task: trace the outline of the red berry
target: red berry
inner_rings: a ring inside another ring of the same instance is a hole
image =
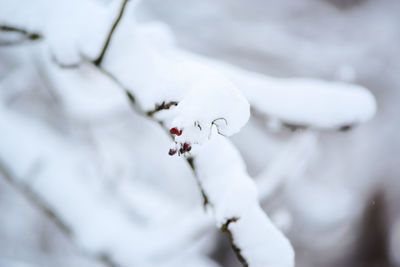
[[[170,149],[168,154],[171,156],[175,154],[177,151],[176,149]]]
[[[182,134],[182,130],[178,130],[180,131],[175,135],[181,136]]]
[[[183,145],[183,148],[186,152],[187,150],[190,146],[189,143],[185,142]]]
[[[183,150],[188,151],[189,152],[192,148],[192,146],[188,143],[184,143],[183,146]]]
[[[184,154],[185,152],[184,148],[180,148],[180,151],[179,149],[180,154]]]
[[[170,133],[174,135],[178,135],[179,134],[179,130],[175,127],[174,127],[170,129]]]

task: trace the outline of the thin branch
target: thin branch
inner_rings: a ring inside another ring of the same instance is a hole
[[[203,187],[202,186],[200,181],[196,173],[196,169],[194,163],[194,158],[192,157],[187,157],[186,160],[193,172],[193,174],[195,178],[202,196],[203,200],[203,205],[205,209],[208,205],[212,205],[210,202],[208,197]]]
[[[178,104],[178,102],[174,101],[167,102],[167,104],[164,100],[161,104],[156,104],[154,109],[147,112],[148,117],[149,116],[153,116],[156,113],[162,110],[167,110],[172,106],[177,106]]]
[[[0,40],[0,46],[5,46],[21,44],[22,43],[29,40],[34,41],[42,39],[42,38],[41,34],[34,32],[30,32],[24,29],[15,27],[14,26],[4,25],[0,25],[0,31],[7,32],[11,32],[20,34],[23,38],[18,40],[3,41],[1,42]]]
[[[41,210],[45,213],[45,215],[51,219],[62,231],[66,236],[71,237],[72,235],[72,231],[67,225],[63,223],[61,219],[57,217],[54,211],[28,187],[21,183],[16,180],[10,173],[3,164],[0,164],[0,173],[8,182],[11,185],[24,195],[30,201],[36,205]]]
[[[122,18],[123,15],[126,7],[129,0],[124,0],[121,6],[120,11],[114,23],[111,28],[104,45],[102,50],[100,54],[97,59],[96,58],[93,62],[96,66],[100,66],[103,59],[108,48],[113,35]]]
[[[244,267],[248,267],[249,265],[246,260],[241,253],[241,249],[235,244],[233,235],[231,231],[229,229],[229,225],[238,221],[241,218],[236,217],[232,217],[232,218],[227,219],[227,221],[222,225],[220,229],[222,232],[226,233],[228,237],[232,248],[238,259],[242,264]]]
[[[217,123],[215,122],[219,120],[224,120],[227,127],[228,123],[227,120],[224,118],[216,118],[218,119],[215,119],[211,122],[211,126],[209,134],[208,139],[210,139],[212,134],[212,127],[215,126],[217,130],[217,133],[225,137],[227,137],[226,135],[221,133],[220,130],[220,129]]]

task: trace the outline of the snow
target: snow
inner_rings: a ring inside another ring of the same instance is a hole
[[[126,180],[115,189],[110,191],[102,179],[102,173],[97,169],[99,164],[96,152],[74,139],[68,139],[38,122],[2,107],[0,114],[0,128],[2,135],[0,154],[1,164],[5,164],[13,176],[17,178],[19,183],[32,189],[35,195],[46,203],[72,232],[73,239],[84,251],[94,254],[105,253],[111,256],[113,260],[125,266],[133,264],[143,266],[158,266],[163,262],[167,262],[179,256],[183,249],[187,246],[187,242],[209,225],[208,218],[204,215],[198,200],[179,204],[169,196],[164,193],[160,194],[155,188],[143,185],[140,180]],[[147,213],[135,208],[142,202],[147,202]],[[166,232],[174,232],[171,239],[163,237]],[[118,187],[129,192],[129,197],[119,192]],[[164,180],[171,176],[164,172]],[[190,183],[185,185],[186,189],[190,191]],[[176,214],[180,214],[180,220],[176,220]],[[122,198],[114,197],[113,191]],[[138,189],[142,194],[137,194]],[[189,182],[193,180],[184,179]]]
[[[169,122],[170,128],[175,127],[183,130],[183,134],[174,140],[180,144],[187,142],[194,144],[201,144],[207,141],[212,127],[218,127],[220,134],[228,136],[238,132],[248,120],[250,115],[250,107],[243,95],[229,79],[209,65],[190,58],[183,58],[174,52],[176,48],[172,44],[170,32],[163,26],[156,24],[144,26],[144,30],[138,30],[141,26],[130,20],[126,20],[120,26],[116,32],[103,66],[108,71],[122,83],[137,98],[143,110],[152,110],[156,104],[172,101],[178,102],[177,108],[173,107],[167,112],[157,116]],[[127,31],[131,33],[122,35],[121,31]],[[123,54],[119,51],[128,51]]]
[[[201,144],[209,138],[213,127],[217,128],[219,133],[223,135],[228,136],[238,132],[243,125],[248,121],[250,114],[250,108],[248,103],[239,90],[228,80],[218,73],[214,73],[207,69],[201,66],[192,66],[195,64],[191,62],[188,64],[183,65],[182,69],[186,69],[190,74],[191,79],[194,83],[189,91],[178,105],[174,111],[174,118],[170,127],[176,127],[183,130],[183,135],[175,137],[175,141],[182,143],[188,141],[193,144]],[[201,80],[197,78],[201,74]]]
[[[218,225],[220,227],[227,223],[229,219],[235,218],[236,221],[230,222],[227,227],[233,236],[233,241],[239,248],[242,254],[250,266],[294,266],[294,252],[292,247],[286,238],[272,223],[260,206],[258,200],[256,185],[246,172],[244,163],[239,153],[228,139],[215,133],[215,135],[210,141],[202,147],[195,160],[196,171],[201,184],[208,196],[215,217]]]
[[[294,251],[289,241],[271,221],[259,204],[259,200],[268,197],[281,185],[293,180],[286,178],[302,174],[312,153],[305,153],[315,142],[314,134],[303,135],[285,147],[257,178],[257,185],[249,175],[241,155],[227,137],[237,134],[249,120],[251,108],[278,122],[321,129],[335,129],[364,122],[374,116],[376,105],[373,95],[362,86],[304,78],[280,79],[249,71],[184,51],[177,47],[170,30],[162,23],[140,24],[132,17],[134,6],[128,5],[125,18],[117,28],[100,67],[119,80],[119,85],[87,60],[97,56],[103,44],[120,5],[120,1],[97,4],[93,1],[64,1],[58,2],[42,0],[35,3],[27,1],[15,1],[0,8],[0,23],[6,23],[42,33],[46,40],[31,51],[38,55],[27,62],[37,64],[40,74],[46,77],[45,86],[55,94],[57,110],[67,116],[60,124],[68,124],[68,131],[61,133],[28,111],[1,105],[0,120],[1,143],[0,159],[22,185],[33,191],[72,231],[74,241],[85,251],[95,255],[104,253],[117,263],[126,266],[217,266],[214,262],[206,257],[207,242],[190,246],[203,237],[208,241],[214,237],[208,230],[211,221],[201,209],[200,196],[189,167],[183,159],[169,157],[166,152],[171,142],[157,125],[132,112],[124,90],[131,91],[142,111],[151,111],[159,104],[174,101],[177,105],[156,113],[155,117],[169,128],[176,127],[183,133],[175,136],[172,145],[178,147],[187,142],[195,147],[187,156],[194,156],[195,173],[210,202],[209,208],[218,227],[227,228],[240,252],[251,267],[294,267]],[[301,199],[295,208],[299,210],[311,202],[319,202],[304,215],[312,221],[327,224],[332,221],[339,223],[345,220],[354,209],[346,209],[354,200],[347,191],[341,188],[337,190],[343,197],[337,201],[324,197],[328,192],[322,188],[312,189],[305,198],[291,186],[287,189],[295,191],[292,202]],[[35,69],[24,67],[5,80],[1,88],[17,87],[20,94],[37,92],[25,81],[10,81],[26,72],[35,74]],[[345,67],[338,75],[344,80],[352,80],[355,75]],[[66,69],[58,67],[52,57],[63,64],[81,63],[78,68]],[[16,95],[8,90],[1,95],[5,102]],[[287,225],[292,224],[288,216],[283,218]]]
[[[365,88],[359,85],[342,82],[329,81],[307,78],[275,78],[259,73],[244,70],[227,63],[223,63],[192,54],[184,52],[182,57],[192,57],[202,62],[206,62],[228,76],[233,82],[244,94],[250,103],[253,109],[266,115],[273,119],[277,119],[288,124],[300,126],[308,126],[321,129],[337,129],[346,126],[350,126],[362,123],[372,118],[376,111],[376,102],[374,96]]]

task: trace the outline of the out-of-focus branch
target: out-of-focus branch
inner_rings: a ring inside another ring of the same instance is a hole
[[[42,199],[29,187],[18,181],[18,179],[13,176],[3,162],[0,161],[0,176],[4,177],[7,182],[24,196],[49,218],[61,231],[68,238],[72,238],[74,234],[70,227],[63,222],[46,202]],[[118,265],[112,261],[109,257],[103,254],[89,254],[81,251],[79,252],[94,259],[95,260],[104,264],[104,266],[111,267],[118,267]]]
[[[108,48],[113,35],[117,27],[121,20],[129,0],[124,0],[121,6],[120,11],[115,21],[112,26],[105,42],[102,50],[100,54],[97,59],[96,58],[93,62],[96,66],[100,66],[103,59]]]
[[[0,173],[7,181],[11,185],[20,192],[28,199],[38,207],[43,212],[61,229],[63,233],[69,237],[71,237],[72,233],[70,228],[59,218],[56,215],[50,207],[41,199],[28,187],[21,183],[17,181],[17,179],[13,177],[1,161],[0,164]]]
[[[34,41],[42,39],[42,38],[41,34],[34,32],[30,32],[24,29],[12,26],[6,25],[0,25],[0,31],[5,32],[21,34],[22,38],[18,40],[0,41],[0,46],[6,46],[20,44],[26,41]]]

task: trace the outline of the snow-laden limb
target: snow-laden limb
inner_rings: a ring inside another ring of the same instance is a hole
[[[2,138],[0,144],[0,162],[3,170],[7,170],[16,185],[39,199],[43,204],[62,224],[76,243],[86,252],[97,257],[104,258],[113,265],[128,266],[157,266],[172,261],[180,263],[182,250],[208,225],[207,218],[203,216],[200,208],[188,210],[178,203],[171,203],[171,199],[165,198],[158,192],[153,192],[151,188],[125,181],[122,187],[125,191],[129,188],[140,188],[142,194],[133,194],[126,191],[130,198],[125,197],[123,201],[115,196],[100,177],[104,175],[99,167],[98,151],[91,151],[89,146],[75,139],[63,136],[45,125],[2,107],[0,108],[0,129],[2,133]],[[157,216],[150,216],[156,220],[145,224],[133,217],[135,203],[149,202],[150,195],[153,207],[168,207],[168,214],[161,213]],[[192,261],[197,262],[207,262],[198,251],[194,251]],[[164,235],[172,232],[171,239]],[[118,191],[117,195],[124,196]],[[187,266],[183,264],[174,266]],[[175,218],[179,214],[180,219]]]
[[[358,85],[334,81],[326,81],[308,78],[275,78],[255,72],[247,71],[238,67],[182,51],[177,51],[182,57],[186,58],[190,57],[213,67],[227,75],[244,94],[250,103],[252,108],[268,116],[273,119],[277,119],[288,125],[303,127],[313,127],[321,129],[345,129],[349,127],[366,121],[373,117],[376,111],[376,102],[374,96],[365,88]]]
[[[174,51],[171,41],[172,38],[164,26],[155,24],[148,26],[137,25],[132,19],[125,19],[119,26],[115,32],[112,42],[101,66],[106,71],[114,77],[133,95],[142,108],[147,111],[147,115],[154,116],[163,121],[170,128],[176,128],[179,133],[175,138],[177,149],[186,142],[192,144],[201,144],[208,140],[212,127],[216,127],[220,134],[228,136],[238,132],[243,125],[248,121],[250,114],[250,106],[240,90],[224,75],[210,66],[189,58],[176,57],[169,51]],[[137,30],[127,34],[121,34],[133,28]],[[125,54],[120,51],[127,51]],[[155,43],[155,39],[160,41]]]
[[[246,172],[244,163],[239,153],[228,139],[215,133],[210,142],[203,146],[194,160],[198,177],[208,197],[218,225],[223,231],[227,231],[233,245],[240,259],[245,266],[258,267],[289,267],[294,266],[294,251],[289,241],[284,236],[272,223],[260,206],[258,202],[257,190],[255,184]]]

